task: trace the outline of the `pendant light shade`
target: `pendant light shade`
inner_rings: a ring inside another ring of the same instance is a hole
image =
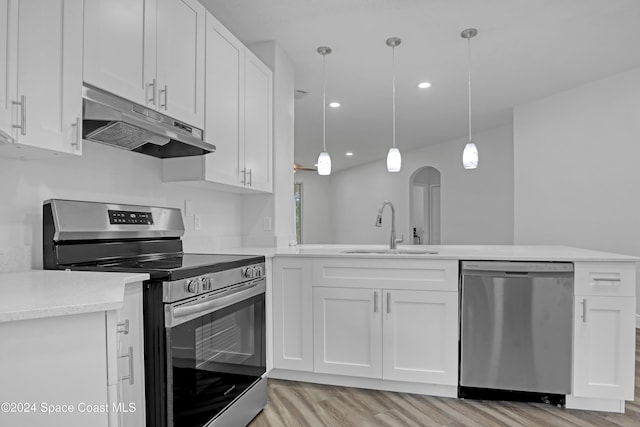
[[[331,159],[329,153],[324,151],[319,154],[317,165],[317,171],[319,175],[330,175],[331,171]]]
[[[401,155],[399,150],[396,146],[396,124],[395,83],[395,47],[401,43],[401,39],[397,37],[392,37],[386,40],[386,45],[392,48],[392,122],[393,144],[388,153],[387,158],[387,172],[399,172],[401,168]]]
[[[323,90],[322,97],[323,131],[323,150],[318,157],[317,168],[318,174],[323,176],[330,175],[331,171],[331,159],[329,154],[326,149],[326,80],[325,63],[326,55],[330,54],[332,51],[330,47],[322,46],[317,48],[317,52],[323,56]]]
[[[395,148],[390,148],[387,157],[387,170],[390,172],[399,172],[401,168],[401,155],[399,149]]]
[[[474,169],[478,167],[479,158],[478,154],[478,150],[472,139],[472,127],[471,104],[471,38],[477,35],[477,29],[473,28],[469,28],[461,31],[461,37],[468,40],[468,116],[469,140],[463,151],[463,165],[464,169]]]
[[[478,151],[476,146],[474,142],[470,142],[466,144],[463,153],[463,167],[466,169],[473,169],[477,168],[478,164]]]

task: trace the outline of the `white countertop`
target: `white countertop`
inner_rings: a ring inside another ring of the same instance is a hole
[[[224,251],[230,253],[263,255],[268,258],[277,256],[330,257],[379,258],[407,258],[430,259],[525,261],[558,261],[577,262],[581,261],[600,262],[639,262],[640,258],[633,256],[565,246],[538,245],[534,246],[514,245],[400,245],[398,249],[415,250],[426,249],[438,251],[436,254],[349,254],[342,251],[356,249],[364,249],[373,250],[388,249],[388,245],[356,245],[303,245],[284,248],[244,248]]]
[[[0,273],[0,322],[30,319],[119,309],[123,304],[125,284],[149,279],[149,274],[125,273],[112,273],[54,270],[31,270],[22,272]]]

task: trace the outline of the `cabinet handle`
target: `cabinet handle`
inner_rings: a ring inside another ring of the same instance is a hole
[[[619,282],[622,280],[618,277],[594,277],[593,280],[595,282],[601,282],[605,281],[610,282]]]
[[[242,173],[243,177],[241,181],[241,184],[246,184],[246,173],[247,175],[246,169],[243,169],[239,172]]]
[[[124,335],[128,335],[129,333],[129,319],[126,319],[124,322],[118,323],[117,324],[116,332],[119,333],[123,333]]]
[[[248,173],[249,177],[249,181],[248,186],[252,186],[252,169],[249,169]]]
[[[391,312],[391,296],[390,292],[387,292],[386,295],[386,310],[387,314],[390,314]]]
[[[127,354],[118,356],[118,358],[128,358],[129,370],[129,374],[128,376],[124,376],[119,378],[118,381],[121,381],[128,380],[129,384],[132,385],[134,384],[134,377],[133,354],[133,347],[129,346]]]
[[[21,115],[21,124],[19,125],[12,125],[12,128],[17,128],[21,129],[21,135],[26,135],[26,96],[22,95],[20,101],[12,101],[13,106],[14,105],[20,105]]]
[[[0,129],[0,142],[11,144],[15,143],[15,139],[12,136]]]
[[[582,310],[583,312],[581,318],[582,316],[583,323],[586,323],[587,319],[587,302],[586,298],[583,298],[582,303]]]
[[[377,313],[378,309],[378,295],[377,291],[374,291],[374,313]]]
[[[76,121],[76,122],[71,125],[73,129],[75,126],[75,139],[72,143],[76,150],[80,150],[80,146],[82,138],[81,133],[81,118],[77,116]]]
[[[165,85],[163,90],[160,91],[160,93],[164,93],[164,104],[162,104],[161,103],[160,108],[164,108],[165,110],[169,109],[167,108],[168,102],[168,87],[169,86]]]
[[[156,85],[157,83],[155,78],[151,81],[153,82],[147,85],[151,88],[152,88],[152,95],[150,99],[148,99],[148,102],[151,102],[155,107],[157,102],[156,97]]]

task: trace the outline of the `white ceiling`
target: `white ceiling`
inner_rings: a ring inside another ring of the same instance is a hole
[[[471,42],[472,67],[473,133],[512,122],[512,107],[631,68],[640,67],[640,0],[201,0],[204,5],[245,44],[274,40],[287,52],[295,67],[295,88],[310,93],[296,100],[295,161],[305,166],[313,166],[322,147],[322,56],[315,51],[318,46],[330,46],[334,52],[326,57],[327,101],[337,100],[343,105],[337,109],[327,108],[327,148],[332,157],[334,170],[384,158],[392,142],[392,111],[391,106],[392,50],[384,43],[388,37],[397,36],[403,41],[396,49],[397,145],[403,151],[467,136],[467,42],[459,36],[464,28],[475,27],[479,34]],[[430,89],[417,89],[417,83],[423,79],[433,83]],[[344,156],[347,150],[356,154],[349,158]],[[483,141],[475,139],[481,152]]]

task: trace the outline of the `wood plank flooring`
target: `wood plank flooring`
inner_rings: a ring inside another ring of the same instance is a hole
[[[515,402],[462,400],[343,387],[330,386],[279,380],[269,380],[267,407],[251,422],[250,427],[260,427],[337,426],[341,427],[406,426],[449,426],[453,427],[484,426],[539,426],[580,427],[591,426],[640,427],[640,330],[636,330],[635,401],[626,403],[626,414],[615,414],[603,412],[562,409],[551,405]]]

